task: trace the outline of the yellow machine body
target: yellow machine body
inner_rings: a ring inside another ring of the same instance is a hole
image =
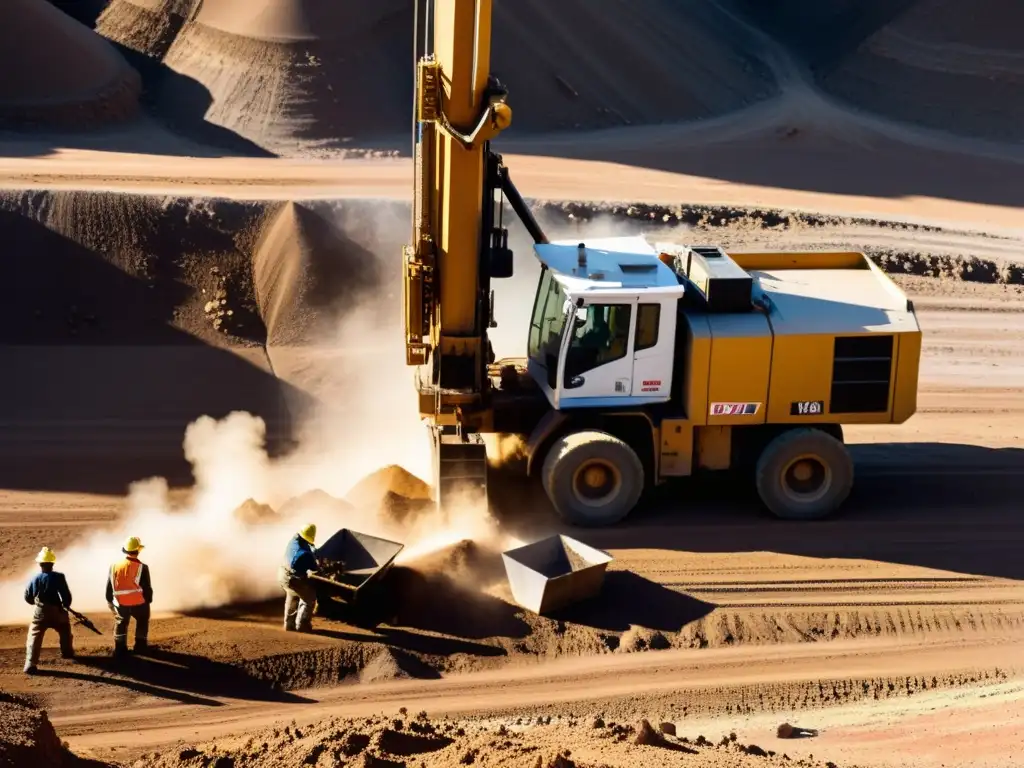
[[[906,422],[916,411],[922,333],[911,304],[898,286],[863,254],[855,252],[768,253],[728,253],[737,264],[756,277],[758,292],[768,297],[772,312],[710,314],[683,310],[681,320],[686,328],[679,334],[684,376],[681,388],[684,418],[668,418],[660,425],[659,478],[688,475],[699,469],[729,469],[733,430],[756,425],[874,424]]]

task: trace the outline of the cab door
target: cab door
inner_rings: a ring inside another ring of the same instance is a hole
[[[636,302],[634,298],[616,298],[606,303],[590,303],[577,309],[573,321],[567,324],[562,351],[559,402],[561,408],[604,405],[631,396],[633,387],[633,354]]]

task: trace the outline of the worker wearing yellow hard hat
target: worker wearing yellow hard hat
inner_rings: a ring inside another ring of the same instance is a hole
[[[53,570],[56,562],[56,555],[50,547],[43,546],[35,559],[40,569],[27,586],[24,593],[25,602],[34,606],[34,613],[29,626],[26,648],[25,674],[32,674],[36,672],[44,637],[47,630],[54,629],[59,635],[61,653],[64,658],[74,658],[73,637],[67,610],[71,607],[72,596],[64,574]]]
[[[114,657],[122,657],[128,654],[128,633],[131,620],[135,618],[135,642],[133,647],[134,653],[144,653],[148,646],[148,631],[153,594],[148,566],[139,560],[139,552],[144,548],[139,538],[132,535],[125,542],[121,550],[125,557],[111,565],[106,580],[106,601],[115,619],[114,636]]]
[[[316,591],[309,577],[318,570],[319,566],[315,554],[316,525],[311,523],[304,524],[287,545],[283,561],[279,569],[278,576],[279,583],[285,593],[284,626],[285,631],[296,631],[309,632],[312,627],[312,615],[316,600]]]

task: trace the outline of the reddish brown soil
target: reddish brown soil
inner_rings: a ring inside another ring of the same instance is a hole
[[[63,768],[78,764],[77,760],[63,746],[46,714],[29,700],[0,690],[0,766],[12,768],[31,765],[43,765]]]

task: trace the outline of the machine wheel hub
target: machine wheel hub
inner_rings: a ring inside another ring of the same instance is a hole
[[[787,496],[796,501],[803,502],[812,502],[821,498],[828,492],[832,482],[832,471],[819,457],[812,455],[801,455],[793,459],[784,466],[782,473],[782,484]]]
[[[606,461],[598,459],[593,459],[579,466],[573,476],[573,490],[580,502],[593,506],[600,506],[614,496],[622,482],[621,475],[616,467]]]

